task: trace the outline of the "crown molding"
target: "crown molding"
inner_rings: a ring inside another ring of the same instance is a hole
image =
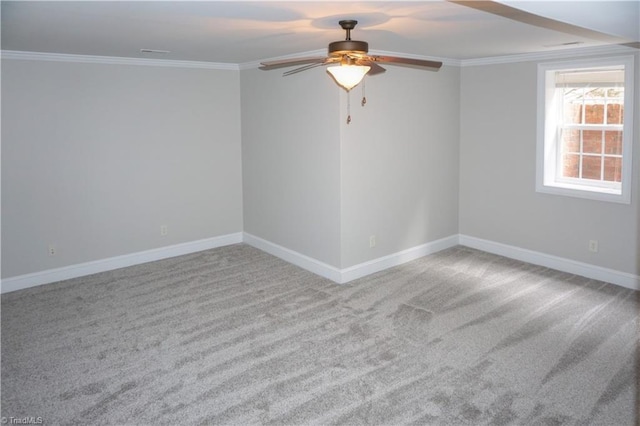
[[[620,45],[605,45],[592,47],[576,48],[557,50],[545,52],[534,52],[522,54],[472,59],[464,59],[459,61],[461,67],[512,63],[534,61],[563,59],[569,57],[573,58],[580,57],[607,54],[625,54],[637,52],[639,51],[632,47]]]
[[[141,58],[116,57],[88,55],[67,54],[36,52],[1,50],[1,56],[2,60],[10,59],[67,62],[124,65],[134,65],[166,67],[229,70],[237,71],[239,68],[238,64],[197,61],[172,60]]]
[[[105,64],[154,66],[184,68],[209,69],[238,71],[258,68],[263,61],[290,59],[311,56],[326,56],[326,49],[319,49],[303,52],[237,64],[233,63],[220,63],[212,62],[120,57],[34,52],[4,50],[0,51],[1,60],[12,59]],[[392,56],[399,56],[416,59],[439,61],[448,66],[464,67],[560,59],[568,57],[572,58],[606,54],[620,54],[637,53],[638,49],[630,46],[618,45],[607,45],[603,46],[565,49],[545,52],[539,52],[472,59],[460,59],[436,57],[378,50],[371,50],[371,55]]]

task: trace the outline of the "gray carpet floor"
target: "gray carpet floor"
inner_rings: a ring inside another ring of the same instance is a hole
[[[147,424],[301,425],[314,424],[554,425],[558,424],[633,425],[638,421],[639,339],[639,292],[461,247],[451,249],[339,286],[249,246],[240,244],[10,293],[2,295],[1,352],[1,415],[7,418],[41,417],[44,424],[128,425]]]

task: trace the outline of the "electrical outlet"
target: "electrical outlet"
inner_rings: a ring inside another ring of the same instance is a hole
[[[160,235],[162,236],[166,236],[168,233],[168,226],[166,225],[161,225],[160,228]]]
[[[369,239],[369,246],[370,248],[374,248],[376,245],[376,237],[375,235],[371,235]]]
[[[590,240],[589,243],[588,247],[589,251],[594,253],[598,252],[598,241],[596,240]]]
[[[56,254],[56,248],[54,244],[49,244],[48,248],[48,252],[49,256],[55,256]]]

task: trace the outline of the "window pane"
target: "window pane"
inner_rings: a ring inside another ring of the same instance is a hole
[[[600,156],[583,156],[582,161],[582,178],[600,180],[601,178],[601,162],[602,160]]]
[[[623,124],[623,109],[621,104],[613,103],[607,104],[607,124]]]
[[[622,131],[605,131],[605,154],[622,155]]]
[[[622,158],[618,157],[604,157],[604,180],[607,181],[621,182],[622,170]]]
[[[619,98],[621,104],[624,97],[624,87],[612,87],[614,88],[609,88],[606,93],[608,93],[605,95],[609,98]]]
[[[580,130],[572,130],[564,129],[562,132],[562,146],[563,152],[573,152],[577,153],[580,152]]]
[[[585,123],[590,124],[604,124],[604,104],[586,104],[585,107]]]
[[[598,130],[583,130],[583,153],[601,153],[602,149],[602,131]]]
[[[564,123],[571,124],[582,124],[582,103],[565,102],[563,110],[564,112],[564,118],[563,116]]]
[[[562,172],[564,177],[579,178],[579,160],[580,156],[576,154],[567,154],[563,156],[563,168]]]

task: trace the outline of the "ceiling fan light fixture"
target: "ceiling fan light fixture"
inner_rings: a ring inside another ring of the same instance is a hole
[[[337,83],[348,91],[360,83],[366,74],[371,68],[370,66],[354,65],[341,65],[328,67],[327,70],[330,73]]]

